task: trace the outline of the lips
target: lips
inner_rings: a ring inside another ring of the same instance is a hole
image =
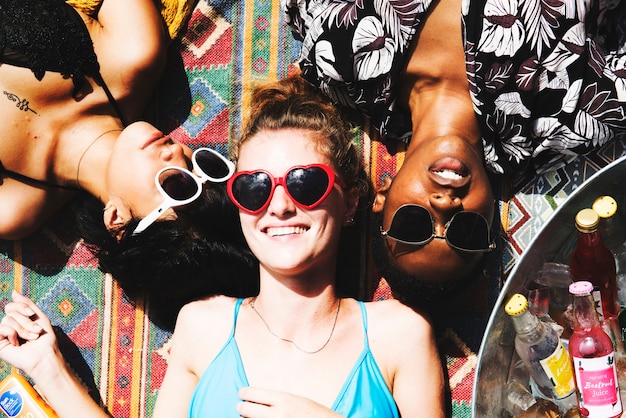
[[[430,176],[433,182],[443,187],[451,187],[460,188],[466,186],[470,181],[469,171],[466,165],[461,161],[457,159],[449,157],[445,157],[434,162],[429,168]]]
[[[159,140],[168,138],[161,132],[159,131],[155,131],[150,135],[149,134],[148,138],[144,144],[143,143],[142,149],[144,149],[149,146],[153,143]]]

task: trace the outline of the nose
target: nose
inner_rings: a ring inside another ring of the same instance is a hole
[[[268,207],[268,213],[274,215],[279,216],[283,216],[289,213],[294,213],[296,209],[294,203],[287,193],[282,185],[277,185],[275,188]]]
[[[160,156],[163,161],[171,165],[177,165],[181,167],[188,168],[189,166],[184,150],[184,147],[181,143],[175,142],[163,144],[165,145],[161,151]]]
[[[462,199],[453,193],[453,189],[441,192],[431,193],[429,200],[430,204],[434,211],[433,216],[435,220],[435,233],[440,236],[443,235],[445,228],[445,224],[453,214],[461,210],[462,210]]]
[[[462,203],[461,198],[455,195],[453,190],[445,190],[447,191],[432,193],[430,195],[429,200],[432,207],[437,210],[445,213],[450,212],[455,212],[459,211],[462,207]]]

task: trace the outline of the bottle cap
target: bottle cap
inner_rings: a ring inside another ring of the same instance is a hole
[[[526,297],[521,294],[514,294],[509,300],[505,306],[505,311],[508,315],[513,316],[517,316],[521,314],[527,310],[528,306],[528,301]]]
[[[589,208],[585,208],[578,212],[575,219],[576,223],[576,228],[581,232],[592,232],[596,230],[599,222],[599,217],[597,213],[593,209]]]
[[[592,205],[592,209],[597,213],[599,217],[604,218],[608,218],[614,215],[617,211],[617,202],[611,196],[605,195],[597,198]]]
[[[591,294],[594,287],[592,283],[588,281],[578,281],[570,284],[569,289],[570,294],[577,296]]]

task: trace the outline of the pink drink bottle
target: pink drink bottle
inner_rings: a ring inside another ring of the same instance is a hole
[[[587,281],[579,281],[571,284],[569,290],[572,296],[574,329],[569,341],[569,351],[573,362],[579,396],[579,403],[581,414],[591,418],[605,418],[621,416],[622,410],[612,341],[602,328],[595,306],[592,294],[594,285]]]
[[[574,281],[588,281],[592,283],[596,290],[594,297],[601,300],[601,304],[597,307],[600,320],[617,318],[619,314],[619,306],[617,300],[616,266],[614,256],[604,243],[598,230],[599,216],[593,209],[587,208],[579,211],[576,216],[576,227],[578,231],[577,245],[570,258],[570,270]]]

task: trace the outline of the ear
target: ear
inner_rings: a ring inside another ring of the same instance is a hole
[[[122,233],[121,229],[131,218],[131,214],[128,206],[119,199],[115,198],[111,198],[106,205],[103,212],[103,221],[108,231],[119,241],[122,237]]]
[[[346,211],[344,217],[343,226],[350,226],[354,224],[354,218],[359,202],[359,190],[356,186],[345,193],[346,205]]]
[[[386,177],[383,181],[383,184],[377,189],[372,208],[372,211],[376,213],[382,212],[386,198],[386,196],[392,182],[392,180],[390,177]]]

